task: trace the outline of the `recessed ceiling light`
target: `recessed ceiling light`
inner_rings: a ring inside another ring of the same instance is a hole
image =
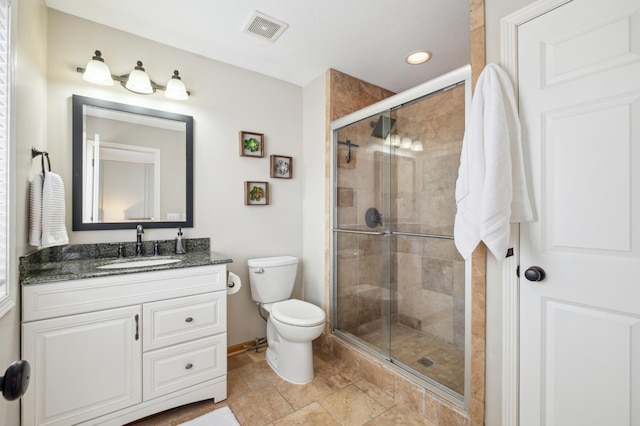
[[[417,51],[412,53],[407,56],[406,61],[408,64],[415,65],[424,63],[428,61],[431,57],[431,52],[427,51]]]

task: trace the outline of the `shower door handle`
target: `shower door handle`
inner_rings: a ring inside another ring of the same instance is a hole
[[[356,234],[363,235],[377,235],[381,236],[385,235],[385,232],[371,231],[359,231],[355,230],[339,229],[335,228],[334,227],[333,232],[342,233]]]

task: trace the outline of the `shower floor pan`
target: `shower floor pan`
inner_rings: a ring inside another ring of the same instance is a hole
[[[463,350],[434,336],[400,324],[394,324],[391,330],[392,339],[391,352],[393,358],[422,375],[445,386],[460,395],[464,395],[464,367],[465,359]],[[378,348],[382,348],[382,330],[377,330],[358,337],[370,345]]]

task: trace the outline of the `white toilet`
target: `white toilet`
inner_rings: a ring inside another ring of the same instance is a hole
[[[312,341],[322,334],[325,323],[325,312],[319,307],[307,302],[290,298],[295,281],[298,259],[290,256],[253,259],[248,260],[252,299],[259,304],[261,308],[269,314],[267,320],[267,337],[268,347],[266,353],[267,362],[278,375],[287,381],[297,384],[309,383],[314,377],[313,366]]]

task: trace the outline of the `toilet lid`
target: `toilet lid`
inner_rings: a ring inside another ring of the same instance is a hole
[[[325,312],[317,306],[310,303],[295,299],[288,299],[288,300],[277,302],[272,305],[271,314],[277,320],[286,324],[298,326],[313,326],[321,324],[325,322]]]

